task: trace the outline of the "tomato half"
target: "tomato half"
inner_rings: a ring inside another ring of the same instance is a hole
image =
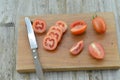
[[[86,25],[85,21],[81,20],[77,21],[74,22],[70,25],[72,34],[75,34],[76,35],[84,33],[87,27],[87,23]]]
[[[81,41],[80,41],[73,45],[71,49],[70,50],[70,51],[72,55],[76,55],[80,54],[80,53],[83,49],[84,46],[83,41],[82,39]]]
[[[38,33],[42,33],[46,31],[46,22],[43,20],[37,19],[33,21],[33,26],[32,24],[34,32]]]
[[[99,16],[95,17],[92,21],[93,26],[96,31],[96,32],[101,33],[105,33],[106,31],[106,25],[104,19],[101,17],[97,17]]]
[[[45,36],[43,40],[43,47],[47,50],[53,50],[57,47],[57,43],[58,43],[56,38],[54,37],[49,36]]]
[[[61,40],[62,35],[59,31],[55,30],[50,30],[47,34],[48,36],[55,37],[59,43],[60,39]]]
[[[96,42],[94,42],[90,44],[89,47],[89,52],[91,56],[97,59],[103,59],[105,54],[104,50],[101,44]]]
[[[67,24],[63,21],[57,21],[56,24],[57,26],[62,28],[63,34],[67,29]]]

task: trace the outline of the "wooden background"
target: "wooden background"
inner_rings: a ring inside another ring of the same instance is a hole
[[[20,16],[42,15],[53,14],[63,14],[80,13],[99,12],[114,12],[115,16],[116,23],[117,29],[118,42],[119,46],[119,52],[120,50],[120,8],[120,0],[0,0],[0,80],[38,80],[38,79],[35,73],[25,74],[21,74],[16,71],[16,62],[17,46],[17,28],[16,24],[17,20]],[[118,70],[105,70],[87,71],[78,71],[60,72],[45,72],[45,76],[46,80],[119,80],[120,78],[120,69]],[[12,22],[15,24],[9,24],[12,26],[8,26],[7,22],[8,23],[10,23]]]

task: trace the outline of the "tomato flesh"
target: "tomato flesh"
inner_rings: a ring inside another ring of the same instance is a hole
[[[84,33],[87,27],[87,24],[82,20],[78,20],[80,21],[76,21],[72,23],[70,27],[71,27],[71,31],[73,35],[74,33],[76,35]]]
[[[58,43],[61,39],[62,34],[58,31],[56,30],[50,30],[47,34],[48,36],[55,37],[57,39]]]
[[[98,59],[103,59],[104,58],[104,54],[105,54],[104,50],[101,44],[96,42],[92,43],[89,45],[89,52],[92,57]]]
[[[84,48],[83,40],[80,41],[73,45],[71,49],[70,48],[70,52],[72,55],[76,55],[81,54],[79,53],[83,50],[83,46]]]
[[[37,19],[33,21],[33,28],[34,32],[38,33],[42,33],[46,31],[46,22],[43,20]]]
[[[58,27],[62,28],[63,34],[67,29],[67,24],[63,21],[57,21],[56,24]]]
[[[104,19],[100,17],[97,17],[93,19],[92,22],[94,28],[96,32],[101,33],[101,34],[106,32],[106,25]]]
[[[57,39],[53,37],[49,36],[46,36],[43,40],[43,47],[47,50],[54,50],[57,46]]]
[[[61,28],[56,26],[51,26],[49,30],[50,31],[55,30],[53,31],[58,31],[62,36],[63,33]]]

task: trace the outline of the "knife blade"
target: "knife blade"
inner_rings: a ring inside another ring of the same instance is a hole
[[[27,27],[28,36],[29,44],[30,42],[30,47],[32,51],[32,54],[35,66],[36,73],[39,80],[44,80],[44,78],[41,64],[40,63],[38,54],[37,49],[38,48],[37,43],[34,32],[32,26],[30,19],[27,17],[25,17],[25,23]]]

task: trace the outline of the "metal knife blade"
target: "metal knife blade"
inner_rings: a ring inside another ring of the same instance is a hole
[[[39,61],[39,55],[38,57],[37,46],[38,48],[37,43],[35,36],[32,26],[30,19],[27,17],[25,17],[25,22],[27,27],[28,37],[30,45],[32,52],[34,62],[37,76],[38,76],[39,80],[44,80],[43,71],[42,72],[42,67]]]

